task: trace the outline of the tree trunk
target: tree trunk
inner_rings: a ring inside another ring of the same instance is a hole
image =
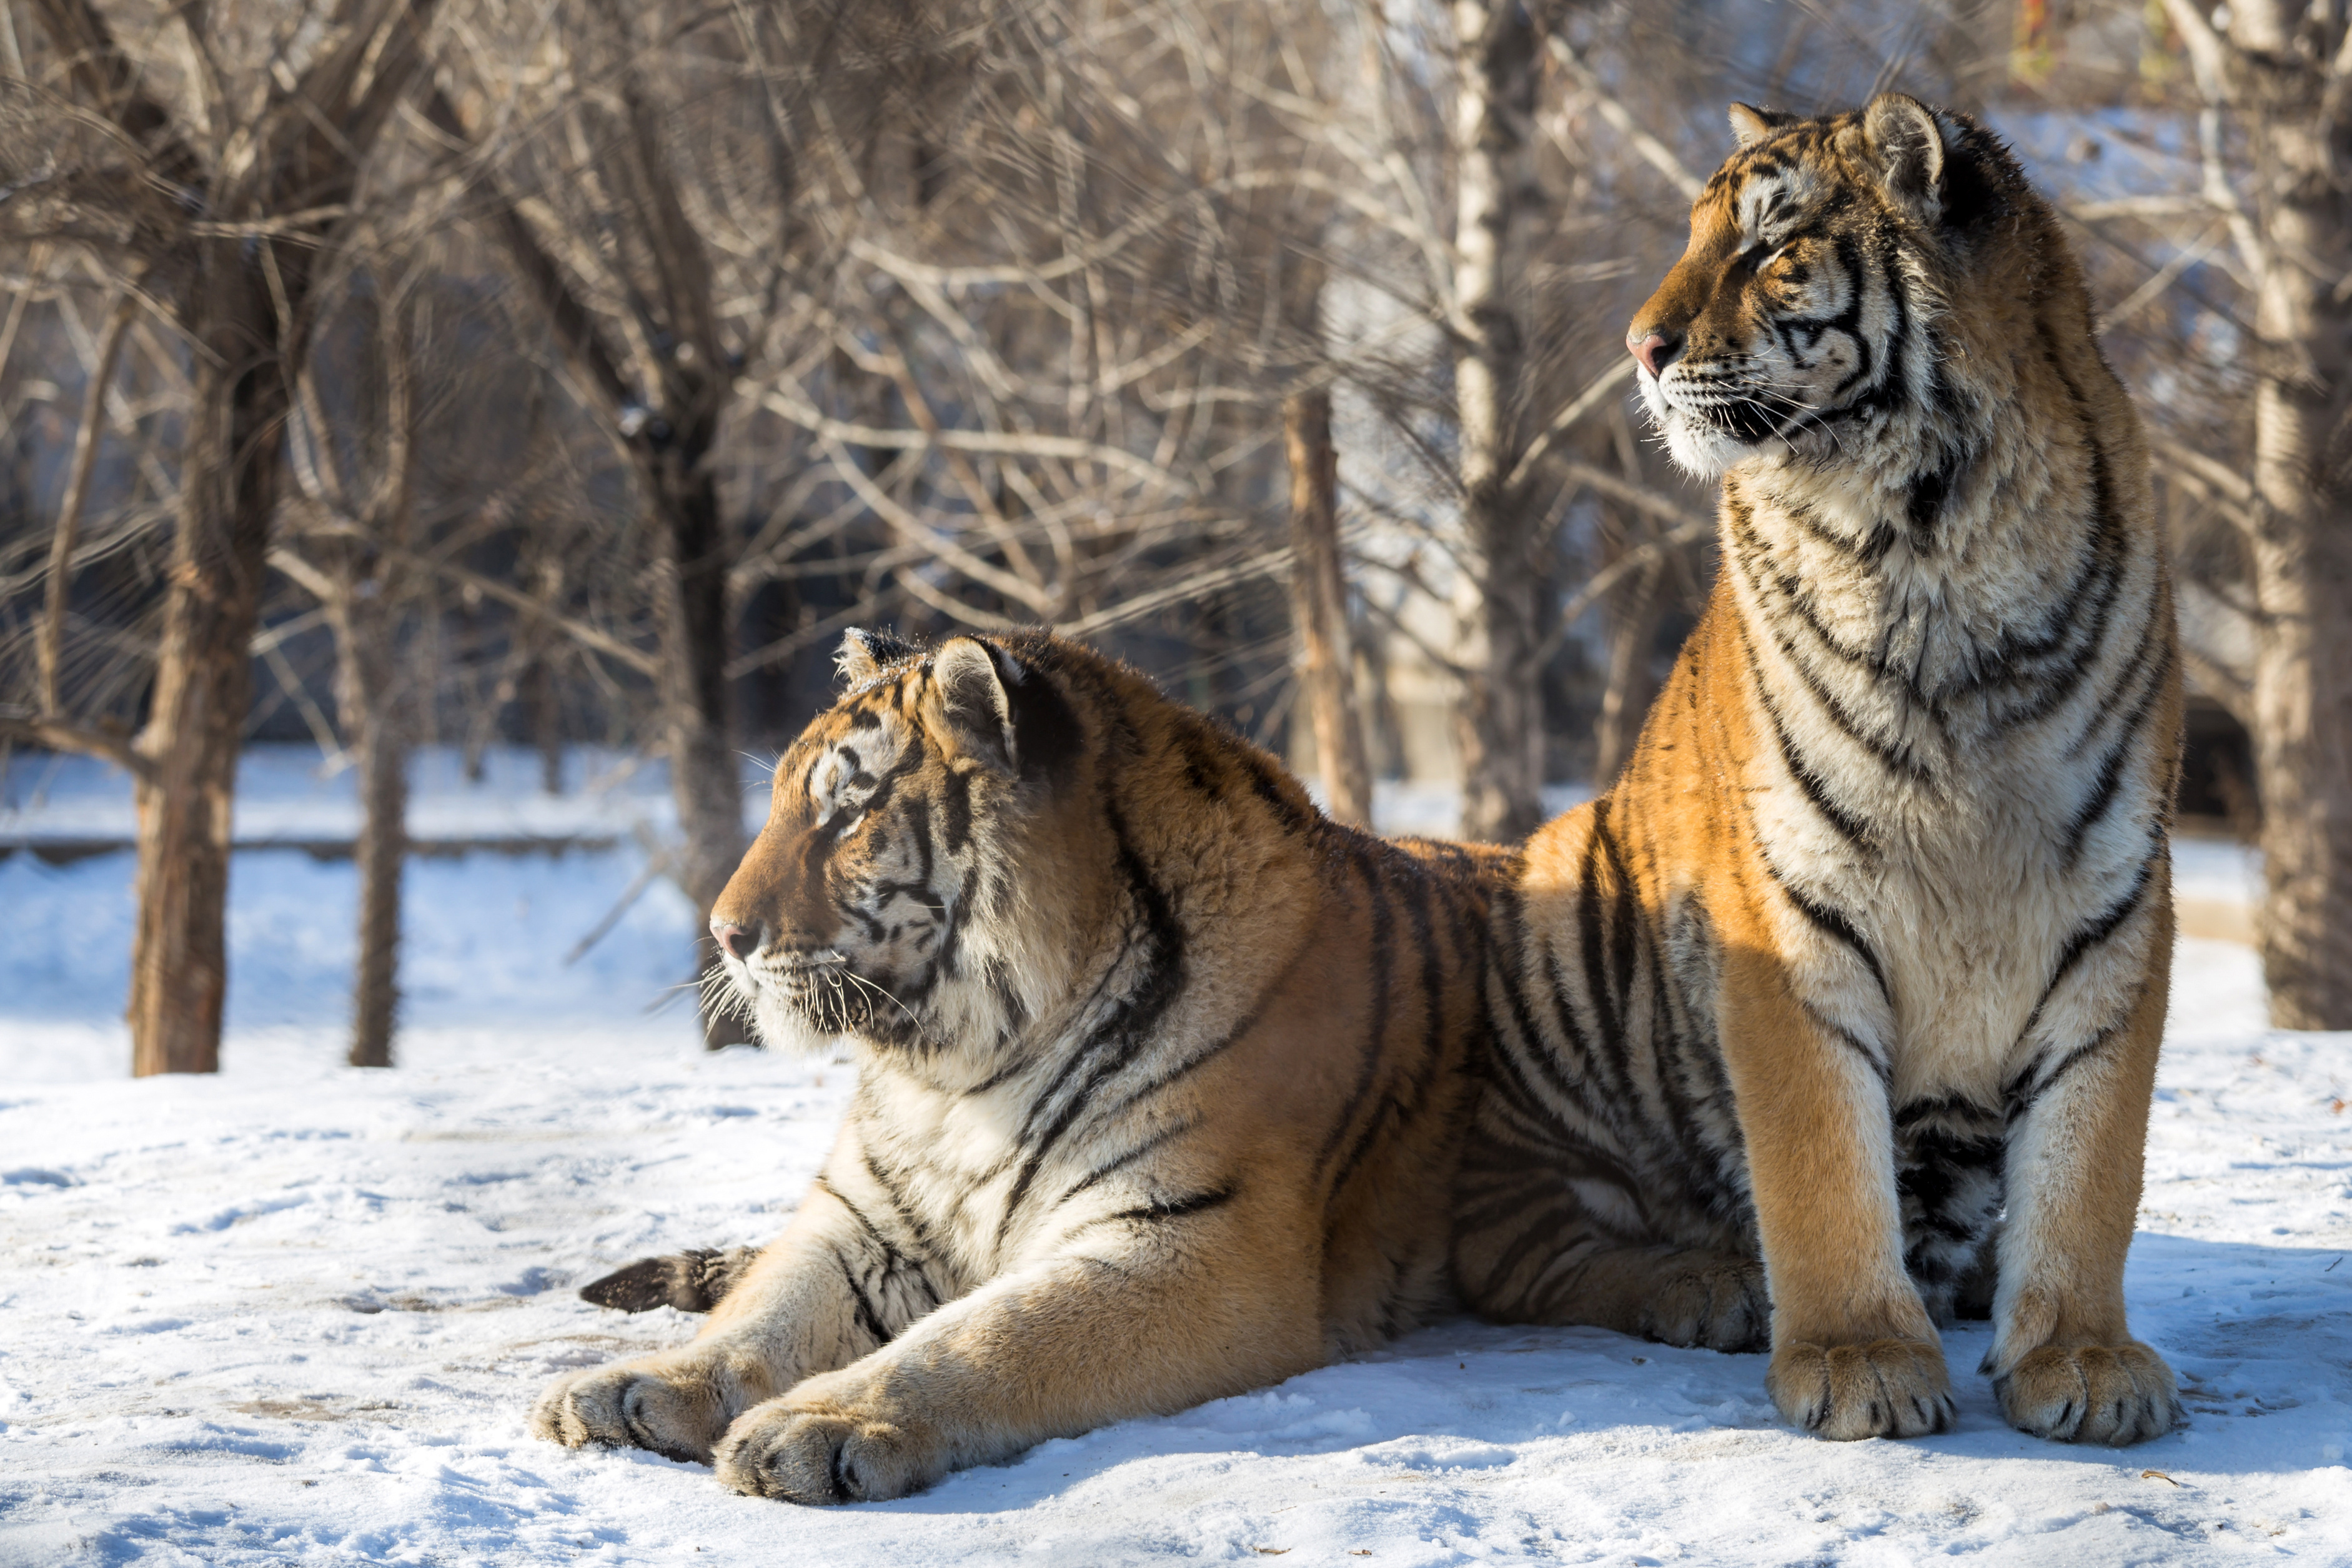
[[[1457,0],[1453,8],[1457,46],[1454,152],[1458,191],[1455,289],[1467,329],[1455,348],[1454,376],[1463,501],[1463,552],[1456,591],[1457,640],[1465,686],[1458,726],[1464,773],[1463,834],[1475,839],[1515,841],[1540,825],[1543,736],[1536,640],[1538,574],[1530,557],[1532,516],[1523,487],[1508,481],[1520,451],[1518,408],[1524,373],[1524,336],[1509,299],[1523,239],[1522,210],[1535,190],[1527,139],[1536,103],[1538,36],[1528,9],[1517,0]]]
[[[541,790],[551,797],[563,794],[560,697],[550,659],[542,652],[532,658],[519,681],[527,726],[540,759]]]
[[[135,1075],[216,1071],[226,987],[225,926],[236,768],[249,699],[250,645],[257,620],[265,555],[275,509],[287,392],[274,355],[278,320],[257,264],[238,238],[198,240],[187,302],[196,353],[182,462],[182,491],[150,718],[138,743],[152,770],[137,783],[138,904],[129,1012]],[[300,262],[288,260],[288,287],[299,288]]]
[[[1611,599],[1609,664],[1601,704],[1595,728],[1595,752],[1591,784],[1596,793],[1611,788],[1627,760],[1655,693],[1653,650],[1663,610],[1662,582],[1665,563],[1657,560],[1637,571]]]
[[[2352,163],[2352,140],[2325,102],[2323,74],[2285,47],[2304,15],[2273,0],[2250,0],[2234,18],[2232,39],[2249,50],[2259,224],[2267,258],[2256,303],[2255,514],[2251,550],[2257,607],[2253,729],[2267,891],[2258,931],[2274,1026],[2308,1029],[2352,1029],[2352,440],[2345,431],[2352,399],[2352,304],[2331,281],[2352,271],[2352,221],[2339,172]]]
[[[1292,605],[1298,642],[1298,675],[1314,736],[1330,816],[1358,826],[1371,826],[1370,779],[1355,690],[1343,570],[1338,533],[1336,458],[1330,434],[1331,399],[1327,388],[1295,394],[1284,402],[1285,436],[1291,480]]]
[[[352,1036],[347,1061],[353,1067],[390,1068],[398,1007],[397,969],[402,938],[403,882],[407,848],[404,825],[410,740],[406,701],[399,688],[394,611],[379,595],[351,601],[343,669],[346,677],[345,729],[356,749],[362,818],[355,853],[361,889]]]
[[[741,780],[730,742],[726,674],[728,623],[726,594],[728,563],[715,482],[704,461],[715,427],[690,431],[652,451],[646,488],[658,508],[666,544],[662,690],[673,792],[685,846],[677,879],[697,906],[698,969],[707,980],[719,961],[707,930],[710,911],[744,851]],[[749,1039],[740,1022],[724,1011],[704,1010],[705,1042],[713,1049]]]

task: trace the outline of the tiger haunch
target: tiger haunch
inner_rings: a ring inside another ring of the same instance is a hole
[[[2127,1331],[2122,1292],[2171,953],[2168,832],[2182,708],[2170,595],[2138,419],[2098,349],[2086,289],[2057,221],[1995,138],[1970,120],[1887,93],[1858,111],[1807,121],[1735,107],[1736,152],[1694,203],[1690,245],[1628,332],[1643,399],[1679,462],[1723,479],[1719,580],[1618,784],[1531,839],[1519,884],[1498,903],[1491,993],[1499,1056],[1466,1152],[1456,1263],[1472,1303],[1498,1317],[1601,1324],[1680,1342],[1772,1349],[1768,1385],[1787,1418],[1833,1437],[1920,1434],[1948,1424],[1951,1401],[1936,1322],[1988,1305],[1998,1334],[1985,1367],[2012,1423],[2048,1436],[2128,1443],[2169,1430],[2179,1412],[2170,1372]]]
[[[1268,756],[1171,701],[1127,668],[1045,634],[953,638],[928,650],[856,633],[842,649],[847,693],[808,728],[777,768],[770,820],[715,909],[730,979],[770,1041],[847,1041],[859,1060],[858,1091],[830,1159],[782,1237],[754,1258],[700,1254],[635,1266],[598,1286],[618,1305],[715,1300],[702,1334],[684,1348],[561,1380],[539,1402],[533,1429],[562,1443],[629,1445],[714,1463],[736,1489],[810,1503],[892,1498],[1050,1437],[1261,1386],[1392,1336],[1445,1303],[1450,1179],[1470,1098],[1489,899],[1506,860],[1493,852],[1381,840],[1331,824]]]

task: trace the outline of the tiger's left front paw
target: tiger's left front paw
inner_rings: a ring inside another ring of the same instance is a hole
[[[1995,1377],[1993,1387],[2006,1418],[2019,1429],[2051,1440],[2102,1443],[2120,1447],[2167,1434],[2183,1418],[2174,1376],[2161,1357],[2143,1343],[2129,1342],[2120,1345],[2042,1346],[2027,1353],[2005,1374]]]
[[[887,1500],[924,1489],[949,1468],[930,1451],[934,1447],[906,1428],[827,1405],[796,1404],[789,1394],[746,1410],[730,1427],[715,1448],[713,1461],[719,1480],[738,1492],[812,1505]]]

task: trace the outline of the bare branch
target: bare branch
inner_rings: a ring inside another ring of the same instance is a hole
[[[19,710],[0,709],[0,738],[28,742],[51,750],[97,757],[109,762],[141,778],[152,777],[154,763],[136,749],[128,736],[111,730],[100,729],[58,719],[31,716]]]
[[[1547,47],[1554,60],[1573,76],[1590,96],[1603,118],[1626,139],[1638,153],[1682,193],[1685,199],[1696,201],[1705,184],[1664,143],[1641,127],[1622,103],[1601,83],[1599,77],[1578,58],[1563,37],[1554,32],[1547,37]]]
[[[1584,485],[1624,505],[1682,529],[1691,529],[1696,538],[1714,530],[1714,520],[1692,513],[1673,499],[1591,465],[1565,458],[1555,458],[1562,472],[1572,481]]]
[[[1632,376],[1634,362],[1629,357],[1616,361],[1591,382],[1558,414],[1528,447],[1506,480],[1506,488],[1516,488],[1548,452],[1553,442],[1600,405],[1615,387]]]
[[[128,289],[118,291],[89,372],[66,491],[61,502],[52,544],[44,616],[37,643],[37,656],[43,714],[54,718],[60,713],[59,674],[70,577],[71,559],[106,418],[106,398],[122,343],[139,307],[136,294]]]

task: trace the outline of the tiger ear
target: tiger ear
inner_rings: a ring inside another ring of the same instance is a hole
[[[1864,110],[1861,128],[1868,162],[1875,167],[1884,188],[1899,202],[1932,222],[1940,213],[1942,179],[1946,151],[1944,133],[1934,110],[1907,94],[1886,92],[1874,97]]]
[[[1797,121],[1795,116],[1781,112],[1760,109],[1746,103],[1734,101],[1729,107],[1727,116],[1737,147],[1744,150],[1769,138],[1775,132]]]
[[[888,632],[853,627],[846,632],[835,658],[837,673],[845,686],[856,687],[877,677],[884,668],[915,651],[914,646]]]
[[[991,770],[1010,778],[1018,774],[1012,700],[1005,685],[1008,678],[1017,685],[1024,673],[1010,655],[977,639],[959,637],[941,644],[931,657],[932,686],[924,698],[925,715],[936,735],[954,752],[971,757]]]

